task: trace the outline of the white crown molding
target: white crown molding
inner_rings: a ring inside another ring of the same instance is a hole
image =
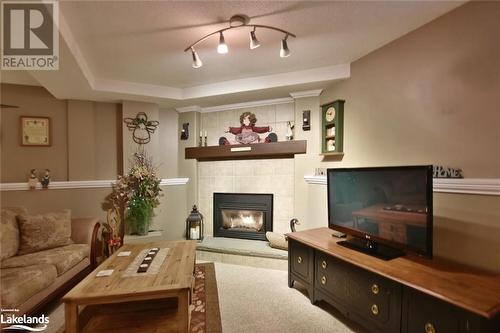
[[[215,106],[202,108],[201,111],[203,113],[223,111],[230,110],[261,106],[270,105],[274,105],[292,103],[294,102],[292,98],[286,97],[284,98],[270,99],[253,101],[238,103],[222,105]]]
[[[433,191],[437,193],[453,193],[466,194],[489,195],[500,196],[500,179],[496,178],[465,178],[461,179],[451,178],[433,178]],[[303,177],[308,184],[327,185],[327,176],[321,176],[307,175]]]
[[[184,88],[183,91],[183,99],[199,98],[220,95],[280,87],[309,83],[345,79],[350,78],[350,64],[336,65],[284,73],[267,75],[234,80],[225,81],[216,83]]]
[[[49,186],[49,190],[58,189],[77,189],[100,188],[111,188],[111,185],[117,181],[115,180],[92,180],[88,181],[56,181],[50,182]],[[30,190],[27,181],[23,183],[0,183],[0,191],[19,191]],[[189,180],[189,178],[170,178],[166,179],[162,179],[159,186],[166,186],[185,185]],[[39,182],[36,189],[39,190],[43,190],[41,185]]]
[[[200,106],[196,105],[191,105],[193,106],[180,107],[175,109],[178,113],[195,112],[201,112],[202,110],[202,108]]]
[[[299,91],[295,92],[291,92],[289,93],[291,97],[295,99],[299,98],[310,97],[315,97],[320,96],[323,90],[324,89],[317,89],[315,90]]]

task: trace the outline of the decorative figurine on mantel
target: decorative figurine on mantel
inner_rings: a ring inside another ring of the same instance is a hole
[[[292,121],[288,121],[287,124],[286,136],[286,140],[289,141],[293,140],[294,136],[293,134],[293,130],[295,126]]]
[[[38,185],[38,181],[37,174],[36,176],[37,170],[35,169],[31,169],[30,172],[30,176],[28,180],[29,189],[32,190],[36,189],[37,183]]]
[[[249,112],[245,112],[240,115],[240,127],[229,127],[229,130],[225,133],[230,133],[235,135],[234,143],[230,141],[225,137],[219,137],[219,145],[229,145],[248,144],[264,142],[268,143],[277,141],[277,135],[271,132],[273,129],[269,126],[265,126],[261,127],[255,126],[257,119],[254,113]],[[259,137],[258,133],[267,133],[270,132],[264,140]]]
[[[47,169],[45,170],[45,174],[40,181],[41,184],[43,189],[48,189],[48,188],[50,181],[50,171],[51,170]]]

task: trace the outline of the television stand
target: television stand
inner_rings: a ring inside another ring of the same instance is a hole
[[[292,288],[297,281],[306,289],[312,304],[323,301],[330,304],[347,317],[363,326],[371,333],[416,333],[420,332],[435,333],[500,333],[500,274],[494,274],[447,261],[439,258],[427,259],[410,253],[389,261],[379,260],[366,254],[340,245],[340,239],[332,237],[332,229],[321,228],[288,233],[288,285]]]
[[[399,257],[403,256],[406,254],[401,250],[380,244],[376,242],[370,240],[366,240],[359,238],[352,238],[337,242],[337,244],[354,250],[359,251],[378,258],[385,260],[390,260]]]

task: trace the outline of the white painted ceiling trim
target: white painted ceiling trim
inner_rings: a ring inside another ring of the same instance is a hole
[[[290,97],[286,97],[284,98],[270,99],[244,102],[207,107],[191,106],[176,108],[176,112],[180,113],[190,112],[194,111],[204,113],[215,112],[253,107],[272,105],[284,104],[293,103],[294,99]]]
[[[346,79],[350,78],[350,64],[341,64],[339,65],[329,66],[305,70],[276,74],[233,80],[185,88],[183,90],[183,99],[188,99],[205,97],[250,91],[280,87],[317,82]]]
[[[294,99],[308,97],[315,97],[320,96],[323,90],[324,89],[315,89],[317,90],[300,91],[294,92],[290,92],[290,96],[294,98]]]
[[[500,196],[500,178],[465,178],[461,179],[447,178],[433,178],[433,191],[440,193],[476,194],[479,195],[489,195]],[[325,176],[305,175],[304,179],[308,184],[327,185],[327,177]]]
[[[60,13],[59,30],[62,36],[61,41],[68,49],[73,61],[66,61],[66,65],[73,63],[78,69],[86,85],[78,88],[79,91],[88,91],[94,93],[105,93],[120,94],[123,99],[134,99],[134,97],[141,97],[156,98],[180,101],[184,100],[209,97],[268,89],[296,85],[331,81],[350,78],[350,63],[269,75],[258,76],[181,88],[168,86],[100,78],[92,71],[79,46],[78,42],[73,34],[63,13]],[[68,98],[67,96],[63,96],[52,89],[39,80],[37,73],[30,72],[38,81],[56,96],[60,98]],[[50,85],[50,80],[44,82]]]
[[[56,189],[77,189],[100,188],[111,188],[111,185],[117,181],[115,180],[92,180],[88,181],[56,181],[50,182],[49,186],[49,190]],[[17,191],[30,190],[27,182],[20,183],[0,183],[0,191]],[[160,186],[166,186],[185,185],[189,180],[189,178],[169,178],[167,179],[161,179]],[[38,183],[36,189],[42,190],[42,187],[40,183]]]

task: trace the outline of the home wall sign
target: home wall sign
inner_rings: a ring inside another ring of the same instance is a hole
[[[149,120],[147,114],[143,112],[138,112],[135,118],[124,118],[124,122],[129,130],[132,131],[132,136],[134,141],[138,144],[146,144],[150,142],[151,138],[151,134],[153,134],[159,125],[159,121]]]

